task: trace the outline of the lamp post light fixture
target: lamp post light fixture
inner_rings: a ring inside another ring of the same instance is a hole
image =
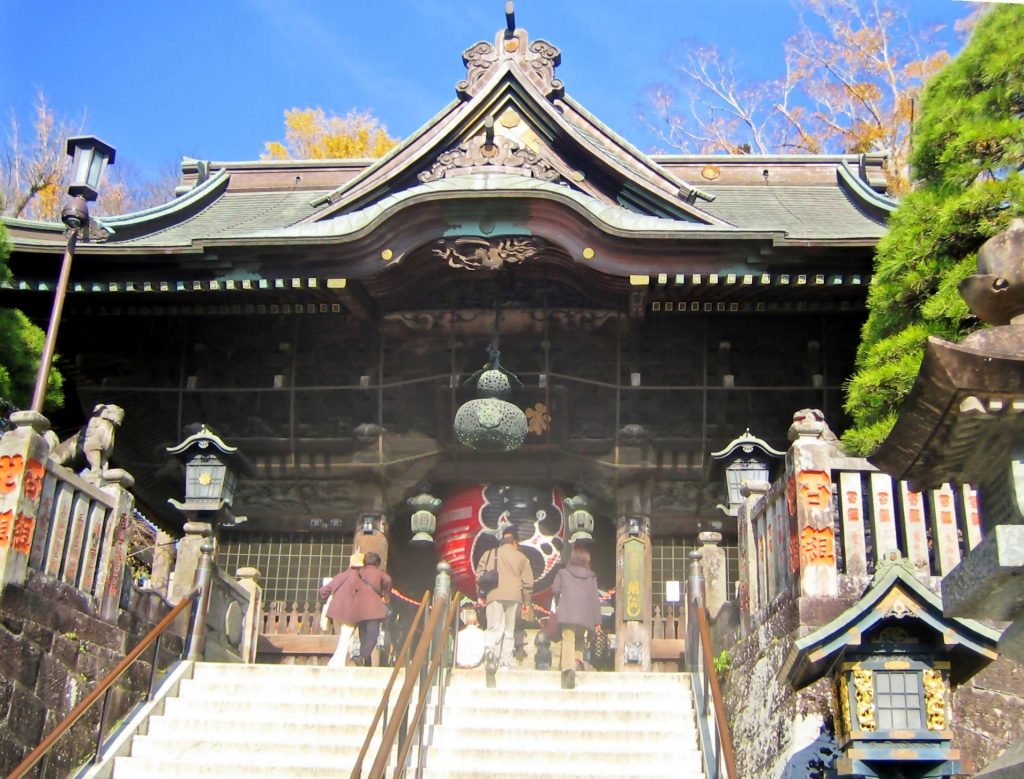
[[[67,139],[67,153],[73,157],[71,171],[72,179],[68,189],[69,199],[62,213],[62,220],[67,228],[67,241],[43,349],[35,382],[31,410],[42,414],[53,359],[64,300],[69,282],[72,261],[79,237],[89,226],[88,202],[96,200],[102,175],[106,165],[114,162],[115,148],[92,136],[77,136]]]
[[[743,434],[732,441],[719,451],[711,453],[711,459],[722,464],[716,467],[724,472],[729,506],[719,504],[719,508],[727,515],[735,517],[744,499],[741,490],[745,482],[769,482],[771,478],[772,460],[785,457],[785,452],[776,450],[764,441],[751,434],[749,428]]]
[[[366,535],[372,535],[375,531],[376,527],[377,515],[373,514],[363,514],[360,519],[360,531]]]
[[[410,524],[413,535],[409,543],[417,545],[432,545],[434,541],[433,535],[436,529],[437,520],[435,512],[442,506],[442,500],[424,492],[407,499],[407,504],[414,510],[410,518]]]
[[[626,525],[627,535],[631,538],[635,538],[639,537],[645,532],[647,532],[647,523],[645,518],[640,516],[631,516],[626,519]]]
[[[246,517],[236,517],[231,510],[240,471],[250,471],[248,464],[237,448],[228,445],[204,425],[198,433],[193,434],[177,445],[166,450],[171,454],[175,454],[185,465],[186,476],[185,503],[170,499],[170,503],[183,512],[194,514],[201,521],[218,521],[224,525],[234,525],[244,521]]]
[[[588,499],[583,494],[564,499],[564,503],[568,516],[566,521],[570,544],[580,541],[592,541],[595,522],[593,515],[588,509]]]

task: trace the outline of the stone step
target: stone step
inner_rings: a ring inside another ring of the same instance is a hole
[[[231,744],[244,743],[249,741],[295,743],[304,742],[334,744],[341,746],[362,746],[369,720],[354,721],[348,725],[313,721],[299,722],[291,721],[283,722],[276,718],[269,717],[261,720],[228,720],[190,717],[182,718],[158,715],[150,718],[147,737],[168,738],[197,741],[214,738],[219,743]]]
[[[553,754],[520,754],[514,759],[491,759],[486,756],[485,751],[461,754],[452,762],[440,760],[432,752],[428,752],[425,775],[430,777],[458,775],[488,777],[558,776],[591,778],[598,775],[619,777],[628,776],[662,776],[674,779],[703,777],[703,762],[698,753],[684,759],[676,758],[669,761],[658,759],[647,760],[640,754],[623,754],[621,759],[610,759],[605,756],[595,760],[566,748],[562,752]]]
[[[574,767],[568,774],[560,768],[549,769],[542,765],[516,770],[481,770],[468,766],[457,768],[429,768],[424,770],[422,779],[576,779],[581,776],[590,779],[682,779],[703,779],[704,774],[701,766],[681,768],[660,766],[655,768],[630,768],[626,771],[619,769],[607,771],[600,767],[585,767],[579,770]]]
[[[212,738],[208,736],[196,738],[182,738],[150,735],[137,737],[132,741],[131,758],[160,758],[174,762],[183,761],[215,761],[226,754],[235,754],[239,768],[253,764],[307,765],[311,766],[353,764],[361,747],[361,739],[356,743],[341,744],[317,738],[309,738],[298,741],[288,742],[278,739],[267,740],[260,738],[230,740],[219,737]],[[377,753],[374,748],[371,758]]]
[[[209,779],[287,779],[335,779],[349,775],[352,765],[339,765],[336,761],[330,765],[298,763],[286,764],[240,762],[235,755],[222,755],[214,760],[179,760],[170,762],[163,758],[129,758],[121,757],[115,758],[112,779],[181,779],[185,777],[205,777]]]
[[[673,719],[655,704],[645,709],[612,708],[608,709],[589,709],[563,708],[558,710],[544,709],[497,709],[480,704],[450,706],[446,704],[444,712],[444,726],[471,727],[477,723],[485,723],[494,728],[507,728],[531,731],[546,730],[557,727],[578,730],[586,728],[603,729],[613,722],[615,727],[612,731],[661,729],[674,720],[689,728],[694,721],[693,712],[681,712]]]
[[[192,678],[198,680],[212,680],[225,681],[230,680],[247,681],[251,683],[265,683],[281,684],[293,679],[303,684],[310,683],[370,685],[377,684],[383,687],[394,669],[387,667],[364,668],[351,666],[339,668],[330,668],[322,666],[215,663],[201,662],[195,664]]]
[[[165,703],[164,716],[185,719],[200,711],[204,717],[257,722],[274,720],[307,723],[323,722],[341,725],[357,723],[368,724],[377,708],[377,702],[343,701],[279,701],[269,697],[262,700],[244,700],[240,701],[170,698]]]
[[[567,708],[585,708],[609,710],[635,710],[649,708],[652,698],[651,693],[628,690],[619,691],[596,689],[579,686],[571,690],[564,690],[560,688],[531,690],[507,689],[488,689],[449,688],[445,694],[445,707],[488,705],[505,708],[530,710],[542,708],[562,709]],[[659,707],[663,710],[679,713],[691,712],[695,709],[690,695],[676,695],[674,690],[672,694],[659,699]]]
[[[277,699],[308,700],[347,700],[354,699],[379,701],[386,683],[375,679],[358,679],[330,681],[308,680],[293,678],[276,682],[229,678],[225,679],[183,679],[180,686],[180,696],[197,700],[230,698],[235,700],[257,697],[264,698],[269,693]],[[401,676],[393,688],[392,696],[401,690]]]
[[[585,686],[589,688],[654,692],[661,694],[677,689],[689,696],[691,687],[689,675],[676,673],[634,673],[594,671],[579,671],[576,675],[578,688]],[[560,672],[556,670],[512,670],[500,670],[496,676],[497,689],[532,689],[560,688]],[[465,686],[475,688],[486,687],[485,671],[478,669],[456,669],[452,675],[451,690]]]
[[[452,726],[447,721],[435,730],[430,741],[431,749],[443,749],[470,744],[491,744],[502,748],[507,741],[521,746],[523,739],[527,739],[531,746],[539,750],[556,749],[565,749],[567,744],[573,744],[573,749],[588,754],[603,751],[636,750],[672,752],[677,750],[690,751],[699,750],[699,740],[693,721],[679,723],[679,727],[654,730],[645,729],[626,732],[612,721],[600,728],[545,730],[541,731],[513,730],[498,732],[481,724],[462,726]]]

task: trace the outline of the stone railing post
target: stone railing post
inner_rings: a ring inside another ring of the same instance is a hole
[[[791,521],[795,519],[795,538],[790,538],[790,548],[797,553],[797,571],[800,598],[834,598],[838,596],[837,552],[832,501],[832,461],[838,451],[835,437],[828,427],[820,411],[807,410],[796,413],[788,436],[793,443],[786,455],[786,497],[787,513]]]
[[[766,574],[760,570],[754,525],[756,521],[755,511],[759,500],[770,490],[770,483],[746,481],[740,489],[745,501],[739,505],[737,519],[739,581],[737,595],[739,603],[741,623],[744,634],[749,630],[752,614],[761,607],[759,577]]]
[[[49,428],[49,421],[42,415],[31,410],[12,413],[10,418],[15,427],[0,439],[0,595],[8,585],[21,585],[26,581],[28,564],[34,538],[45,472],[45,463],[49,453],[49,445],[43,435]]]
[[[100,601],[100,618],[109,622],[115,622],[119,613],[121,592],[124,580],[127,557],[128,535],[135,503],[133,494],[127,489],[134,484],[134,478],[120,470],[115,478],[106,480],[102,487],[104,491],[115,495],[115,503],[112,509],[101,547],[106,562],[97,573],[95,592]]]
[[[704,579],[705,603],[711,619],[716,619],[721,609],[728,598],[726,578],[726,552],[718,545],[722,540],[722,534],[714,531],[706,531],[698,534],[698,538],[702,545],[700,550],[701,554],[702,570]]]
[[[243,663],[254,663],[256,659],[259,636],[261,632],[262,614],[262,589],[258,582],[260,571],[253,567],[245,567],[237,569],[236,578],[239,584],[249,595],[249,600],[244,619],[240,652]]]
[[[706,607],[705,584],[702,567],[702,557],[701,552],[694,550],[688,554],[689,561],[686,594],[686,633],[685,658],[687,670],[694,673],[698,668],[700,660],[699,635],[699,626],[697,614],[697,609]]]
[[[200,549],[206,539],[213,534],[213,526],[210,522],[189,521],[184,524],[185,537],[178,541],[176,559],[172,577],[167,597],[169,603],[176,604],[192,590],[200,555]]]
[[[175,560],[175,538],[162,530],[158,530],[154,544],[153,566],[150,582],[151,588],[167,597],[169,595],[168,588]]]
[[[204,657],[207,614],[209,610],[213,580],[216,575],[216,566],[213,559],[215,545],[212,538],[204,536],[200,548],[200,556],[196,566],[193,587],[199,587],[199,594],[193,607],[185,659],[193,661],[201,661]]]

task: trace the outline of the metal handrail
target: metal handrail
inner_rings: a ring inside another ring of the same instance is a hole
[[[422,619],[431,595],[429,590],[425,592],[406,635],[398,655],[394,662],[392,672],[386,685],[351,773],[349,779],[361,779],[362,765],[378,724],[383,717],[385,721],[384,728],[388,727],[386,716],[390,695],[398,675],[408,656],[416,630]]]
[[[184,610],[195,602],[200,593],[200,588],[196,587],[161,620],[59,724],[53,731],[9,773],[7,779],[20,779],[28,774],[39,762],[43,761],[38,775],[41,779],[45,776],[49,754],[58,740],[103,696],[103,708],[97,733],[97,746],[90,763],[94,765],[102,752],[110,692],[113,686],[151,644],[156,642],[147,700],[151,700],[155,691],[159,651],[159,641],[163,634]]]
[[[707,716],[708,696],[709,690],[716,723],[714,759],[716,777],[720,761],[724,759],[726,779],[737,779],[735,756],[725,712],[725,707],[717,671],[714,662],[706,609],[700,597],[693,597],[690,602],[690,607],[695,613],[698,630],[696,634],[700,645],[702,691],[699,714],[703,717]]]
[[[421,636],[412,660],[406,671],[405,679],[394,708],[391,719],[384,731],[375,759],[369,772],[368,779],[384,779],[390,754],[393,748],[400,729],[406,725],[406,719],[413,690],[419,676],[426,666],[427,656],[439,627],[447,598],[439,598],[431,609],[429,617]],[[425,681],[423,686],[429,686],[429,682]]]
[[[420,724],[433,681],[437,675],[445,653],[451,647],[445,637],[451,630],[458,608],[457,601],[453,600],[449,605],[443,628],[438,639],[433,644],[426,680],[421,686],[416,708],[408,729],[413,733],[420,750],[418,755],[417,778],[422,772],[422,729]],[[410,736],[400,748],[396,763],[398,767],[396,777],[404,777],[406,762],[414,740]],[[443,706],[444,685],[439,685],[438,709]]]

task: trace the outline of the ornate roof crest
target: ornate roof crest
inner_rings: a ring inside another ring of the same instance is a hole
[[[506,173],[521,173],[541,180],[555,182],[560,178],[559,173],[535,151],[520,145],[507,136],[488,137],[475,136],[464,141],[455,147],[439,155],[430,170],[421,172],[418,176],[420,181],[427,182],[460,174],[463,170],[484,166],[495,166],[503,168]]]
[[[479,93],[482,84],[505,62],[514,63],[541,92],[546,97],[560,97],[564,92],[564,85],[555,75],[555,68],[560,62],[560,50],[548,42],[540,39],[530,44],[526,30],[516,28],[513,3],[509,0],[505,7],[507,27],[498,32],[494,44],[480,41],[463,52],[463,60],[467,68],[467,78],[456,85],[456,93],[465,101]]]

